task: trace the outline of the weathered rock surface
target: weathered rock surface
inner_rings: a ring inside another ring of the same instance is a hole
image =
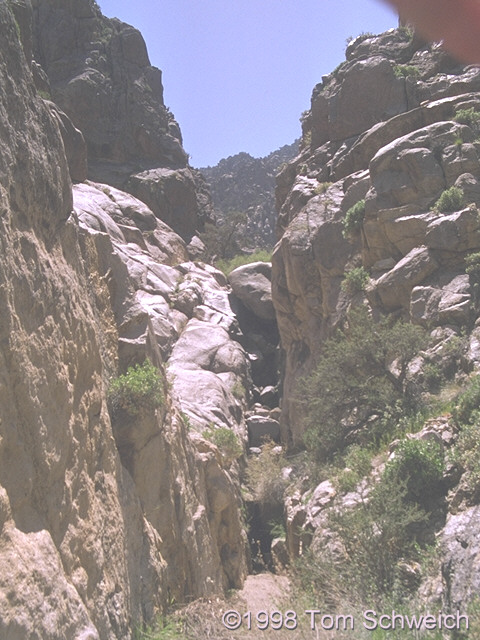
[[[249,374],[244,351],[232,337],[238,332],[224,276],[214,269],[188,262],[185,243],[142,202],[111,186],[90,182],[75,184],[73,199],[71,181],[85,178],[85,156],[77,126],[85,137],[90,160],[127,163],[132,159],[142,134],[134,119],[144,119],[152,145],[141,156],[181,164],[184,156],[177,135],[163,131],[161,110],[147,116],[135,99],[138,86],[148,81],[153,93],[160,93],[159,74],[149,66],[143,42],[137,31],[115,21],[104,21],[95,3],[40,0],[33,3],[14,3],[15,19],[6,2],[0,2],[0,83],[9,90],[1,92],[0,179],[0,364],[0,636],[14,640],[106,639],[131,640],[135,628],[163,610],[168,601],[212,594],[241,584],[247,572],[246,542],[241,517],[237,466],[201,435],[206,418],[191,421],[198,434],[181,414],[182,402],[166,381],[165,366],[183,332],[202,322],[218,338],[216,351],[197,367],[212,377],[208,384],[227,400],[223,425],[237,431],[240,444],[245,436],[243,401],[232,392]],[[136,418],[109,413],[106,397],[111,378],[148,356],[164,381],[164,404],[155,410],[144,411]],[[47,70],[53,97],[62,110],[37,95],[35,84],[47,81],[30,55],[37,55]],[[175,363],[176,380],[196,371],[185,361]],[[193,409],[203,402],[196,385],[187,395]],[[116,61],[108,57],[112,51],[119,52]],[[172,158],[164,149],[171,142]],[[92,45],[92,31],[100,37]]]
[[[229,274],[228,279],[234,294],[253,314],[262,320],[269,321],[275,320],[275,312],[273,307],[271,291],[271,264],[264,262],[256,262],[236,268]]]
[[[165,222],[174,229],[180,236],[189,241],[198,229],[202,230],[205,220],[208,216],[199,196],[200,186],[200,178],[198,173],[188,168],[174,170],[161,168],[133,174],[126,185],[127,190],[147,204],[159,219]]]
[[[280,425],[278,421],[269,416],[253,415],[247,419],[247,424],[249,440],[249,445],[252,447],[261,447],[267,441],[280,442]]]
[[[0,22],[5,45],[0,48],[0,70],[2,85],[11,89],[0,97],[4,117],[1,141],[2,193],[0,282],[2,311],[0,356],[2,364],[0,432],[1,444],[2,525],[0,551],[2,570],[0,635],[15,638],[61,638],[67,631],[71,637],[130,637],[132,621],[160,606],[163,597],[156,586],[163,576],[164,563],[158,550],[159,536],[146,522],[131,479],[119,463],[105,402],[105,380],[114,367],[116,334],[105,285],[86,269],[89,242],[81,247],[78,229],[70,215],[72,204],[68,167],[58,125],[43,101],[35,97],[28,68],[17,38],[15,23],[6,3],[0,3]]]
[[[428,327],[430,324],[439,325],[448,325],[467,326],[473,313],[469,277],[465,274],[453,275],[446,272],[442,277],[431,282],[426,281],[424,286],[414,287],[410,297],[410,313],[412,320]]]
[[[451,611],[465,610],[465,604],[478,594],[478,590],[480,586],[480,552],[478,535],[479,525],[480,509],[477,505],[460,513],[448,516],[447,522],[441,534],[441,542],[443,559],[442,568],[442,574],[445,586],[444,600]]]
[[[303,138],[300,155],[281,171],[277,179],[278,241],[272,259],[272,294],[284,358],[281,433],[283,443],[301,446],[304,426],[299,380],[312,372],[322,352],[323,344],[338,327],[343,327],[347,312],[355,305],[366,304],[373,316],[388,315],[423,325],[431,334],[431,346],[411,363],[411,376],[420,375],[425,362],[441,368],[450,357],[457,370],[479,369],[478,305],[475,274],[466,273],[465,257],[480,250],[478,123],[480,76],[478,68],[460,66],[435,45],[427,45],[404,30],[392,30],[380,36],[361,36],[348,45],[346,61],[313,90],[311,110],[303,119]],[[442,549],[442,573],[434,576],[432,596],[441,600],[445,610],[463,609],[478,589],[478,513],[470,500],[465,507],[461,485],[450,501],[445,527],[445,509],[435,526]],[[329,525],[329,509],[347,509],[367,498],[369,489],[382,472],[382,465],[376,460],[370,478],[348,494],[338,495],[338,486],[326,480],[308,494],[302,485],[285,500],[287,546],[290,558],[296,558],[309,544],[321,554],[330,551],[333,556],[346,552]],[[456,438],[455,424],[446,415],[412,437],[433,438],[447,449]],[[356,293],[341,285],[349,270],[361,267],[369,277]],[[347,211],[363,200],[356,229],[345,225]],[[451,467],[443,482],[450,483],[462,471]],[[409,574],[416,586],[421,578],[416,570],[398,566]],[[453,201],[445,205],[445,191],[454,187]]]
[[[118,20],[105,18],[94,0],[67,0],[38,0],[33,3],[18,3],[22,19],[21,25],[24,47],[31,57],[38,88],[42,95],[48,95],[56,105],[57,116],[62,124],[62,132],[73,181],[84,181],[87,167],[82,149],[86,144],[88,152],[88,177],[92,180],[127,190],[141,199],[164,221],[188,241],[211,215],[211,202],[202,175],[188,167],[188,157],[183,149],[180,129],[172,114],[164,104],[161,71],[151,65],[143,37],[137,29]]]
[[[311,109],[312,125],[312,143],[316,148],[328,141],[342,141],[360,134],[380,120],[384,120],[406,110],[407,102],[403,80],[395,76],[392,62],[386,57],[373,55],[363,59],[354,59],[339,70],[338,79],[315,88],[313,93]],[[378,97],[375,101],[371,100],[372,93]]]
[[[454,121],[457,111],[479,107],[477,88],[480,76],[477,69],[461,67],[437,48],[411,38],[405,30],[391,31],[383,35],[356,38],[347,49],[347,60],[313,90],[311,110],[303,120],[304,140],[301,154],[279,174],[277,187],[278,227],[279,240],[272,259],[272,292],[285,359],[282,438],[299,444],[302,433],[302,408],[296,398],[297,380],[311,371],[322,349],[322,343],[342,320],[353,299],[340,287],[347,271],[360,265],[369,272],[370,281],[363,295],[375,312],[396,312],[430,328],[451,323],[459,330],[473,321],[474,310],[470,280],[465,273],[465,255],[480,248],[479,218],[476,208],[479,201],[478,174],[480,169],[474,121],[464,124]],[[454,210],[439,212],[434,205],[445,189],[455,186],[463,190],[463,203]],[[365,199],[365,214],[358,231],[344,236],[344,219],[350,207]]]
[[[58,0],[42,0],[34,3],[33,22],[33,56],[46,72],[54,102],[59,105],[85,137],[88,147],[91,172],[96,162],[108,162],[120,165],[149,160],[154,166],[183,167],[187,165],[187,157],[181,146],[181,137],[178,126],[163,104],[163,89],[160,70],[150,65],[145,42],[138,30],[116,19],[104,18],[95,2],[88,0],[69,0],[65,3]]]
[[[59,126],[64,146],[69,168],[71,180],[75,182],[82,182],[86,180],[88,175],[87,148],[82,132],[76,128],[66,114],[62,111],[52,102],[48,100],[48,105],[57,121]]]
[[[89,184],[74,186],[74,202],[80,225],[92,236],[102,258],[102,270],[108,278],[112,304],[118,328],[120,367],[124,370],[130,364],[142,361],[147,353],[153,361],[165,362],[173,403],[170,413],[143,418],[138,424],[121,426],[116,439],[122,461],[132,476],[147,517],[163,541],[159,548],[166,562],[171,594],[177,589],[179,596],[212,592],[216,589],[241,584],[246,571],[245,542],[239,517],[237,487],[212,445],[208,445],[196,436],[192,442],[200,447],[197,452],[189,442],[188,425],[200,434],[209,427],[233,428],[241,443],[246,436],[242,401],[234,396],[235,387],[244,387],[248,378],[247,358],[242,348],[230,335],[238,330],[228,299],[228,292],[223,274],[208,266],[185,262],[185,246],[181,239],[156,218],[142,202],[108,186]],[[200,555],[206,561],[195,570],[191,569]],[[123,218],[124,210],[130,226],[115,223]],[[158,255],[159,246],[165,251],[163,257]]]
[[[408,306],[410,299],[410,295],[413,287],[425,281],[428,276],[435,271],[438,265],[432,255],[426,247],[418,247],[413,249],[390,270],[385,274],[381,276],[376,281],[374,285],[375,291],[379,296],[382,304],[385,309],[390,311],[402,307]]]

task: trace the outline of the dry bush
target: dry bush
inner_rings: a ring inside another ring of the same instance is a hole
[[[270,441],[263,445],[261,453],[250,458],[247,469],[247,483],[255,500],[262,505],[282,503],[284,492],[287,485],[287,481],[282,474],[282,469],[288,465],[283,454],[275,443]]]

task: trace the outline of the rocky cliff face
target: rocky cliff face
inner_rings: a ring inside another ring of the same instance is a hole
[[[298,141],[290,145],[286,145],[262,158],[254,158],[250,154],[243,152],[222,160],[214,167],[200,168],[201,172],[205,177],[211,189],[212,199],[216,214],[220,218],[227,216],[229,212],[241,212],[246,214],[247,222],[247,236],[249,244],[253,247],[272,247],[275,242],[276,214],[274,193],[275,189],[275,177],[282,165],[292,160],[298,152]]]
[[[281,428],[283,441],[301,445],[304,426],[298,380],[311,373],[321,354],[324,343],[345,320],[347,312],[354,306],[365,305],[374,316],[387,315],[424,326],[431,338],[428,356],[423,352],[416,360],[417,374],[425,359],[435,363],[454,338],[466,342],[462,355],[464,371],[478,370],[478,303],[475,274],[466,272],[466,258],[480,250],[480,149],[478,137],[480,74],[478,68],[460,66],[436,45],[425,45],[404,28],[378,36],[356,38],[347,48],[346,61],[314,88],[310,112],[305,116],[302,153],[279,174],[277,189],[278,241],[273,257],[273,297],[285,359],[285,370]],[[445,480],[451,490],[443,507],[443,521],[435,525],[440,554],[438,573],[431,583],[422,587],[419,598],[442,603],[446,611],[465,608],[478,581],[479,570],[474,537],[477,530],[477,501],[463,503],[453,476]],[[310,543],[320,554],[329,548],[339,551],[328,527],[329,510],[347,510],[362,499],[363,488],[369,491],[382,471],[379,461],[373,461],[368,485],[358,485],[356,492],[341,495],[338,485],[327,480],[308,492],[301,488],[286,499],[287,539],[290,555],[296,557]],[[455,421],[448,414],[430,422],[413,438],[437,440],[448,453],[457,436]],[[362,274],[354,286],[350,274]]]
[[[48,1],[12,2],[23,36],[24,49],[35,58],[32,70],[37,87],[42,96],[51,98],[83,135],[88,151],[88,178],[124,189],[148,202],[155,214],[171,226],[186,239],[190,239],[209,217],[211,206],[201,175],[188,166],[188,157],[183,149],[180,129],[172,114],[164,104],[161,71],[151,65],[143,38],[138,30],[118,20],[104,17],[94,0]],[[81,181],[86,177],[78,172],[72,179]]]
[[[479,163],[476,123],[462,123],[456,113],[478,109],[479,72],[476,68],[460,66],[438,47],[423,45],[404,28],[375,37],[357,38],[347,47],[346,61],[313,90],[311,109],[304,121],[304,151],[279,175],[277,191],[279,241],[273,259],[274,298],[286,360],[283,434],[297,443],[301,438],[302,429],[295,397],[296,380],[311,370],[324,340],[341,321],[347,308],[363,297],[374,310],[395,313],[427,327],[449,327],[456,333],[474,326],[476,318],[471,285],[465,271],[465,255],[480,248],[479,222],[477,216]],[[341,288],[346,272],[361,267],[369,273],[369,284],[354,299]],[[463,200],[445,212],[434,206],[443,191],[455,185],[462,191]],[[350,233],[345,221],[348,211],[359,202],[363,208],[358,226]]]
[[[157,165],[167,183],[189,175],[177,127],[162,106],[159,72],[150,67],[139,32],[116,21],[105,21],[94,2],[0,2],[0,68],[2,124],[0,138],[0,294],[2,310],[0,325],[0,636],[11,639],[127,639],[169,601],[210,594],[241,584],[247,570],[247,554],[240,510],[237,463],[202,435],[206,429],[234,428],[241,449],[245,435],[243,399],[232,391],[249,376],[245,352],[233,338],[237,328],[223,275],[214,269],[189,263],[184,241],[144,203],[110,185],[83,181],[88,160],[91,176],[114,175],[129,179],[132,163]],[[107,390],[112,378],[148,357],[163,382],[164,401],[160,407],[143,411],[135,418],[113,414],[107,408]],[[177,189],[187,201],[190,187],[185,184]],[[182,356],[182,345],[190,344],[188,361]],[[143,115],[149,131],[143,145]]]

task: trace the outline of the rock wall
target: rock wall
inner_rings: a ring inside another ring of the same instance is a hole
[[[37,87],[43,97],[48,97],[64,112],[83,136],[88,150],[88,178],[124,189],[145,201],[159,218],[171,226],[188,241],[211,215],[210,197],[201,174],[188,166],[188,156],[183,148],[180,128],[164,102],[161,70],[151,65],[143,37],[137,29],[118,20],[105,18],[94,0],[12,0],[21,29],[25,49],[34,58],[33,71]],[[81,182],[87,177],[77,173],[72,178]]]
[[[94,2],[1,1],[0,6],[0,81],[4,89],[0,96],[0,304],[0,636],[14,640],[107,639],[130,640],[136,626],[149,621],[171,601],[212,594],[242,583],[247,570],[247,552],[239,506],[238,465],[202,436],[205,425],[233,427],[242,443],[245,432],[242,402],[231,391],[247,374],[246,356],[239,344],[229,338],[236,331],[225,284],[217,271],[189,263],[184,242],[145,204],[111,186],[88,182],[75,185],[73,197],[70,174],[86,160],[85,147],[67,144],[76,136],[96,159],[86,123],[77,119],[75,127],[66,113],[38,91],[39,84],[49,81],[32,52],[41,51],[50,76],[59,80],[52,93],[66,110],[73,83],[65,62],[70,53],[81,84],[90,80],[71,42],[87,43],[87,31],[103,23]],[[110,419],[106,397],[111,378],[148,356],[164,380],[165,404],[132,420]],[[218,327],[218,340],[204,361],[171,363],[173,380],[164,371],[179,339],[199,327]],[[190,391],[182,400],[182,380],[192,383],[192,372],[208,373],[224,399],[222,416],[203,416],[200,396],[197,421]],[[125,51],[123,61],[150,74],[137,32],[115,23],[113,41]],[[118,133],[133,126],[128,112],[113,119],[119,128],[108,142],[109,162],[129,160],[129,138]],[[182,155],[177,135],[172,146]],[[100,119],[104,104],[97,105]]]
[[[87,142],[91,171],[97,163],[107,162],[120,164],[151,161],[155,166],[186,167],[187,157],[183,149],[179,127],[164,105],[161,71],[151,65],[143,38],[138,30],[116,19],[105,18],[96,3],[89,0],[32,0],[33,51],[34,57],[45,73],[52,98],[67,114],[77,128],[81,130]]]
[[[373,316],[389,315],[424,326],[430,334],[430,348],[418,355],[410,372],[420,384],[423,362],[438,364],[452,345],[464,345],[454,367],[459,374],[479,369],[478,333],[479,315],[476,274],[467,274],[465,257],[480,251],[480,147],[478,139],[480,74],[478,68],[460,66],[435,45],[426,45],[404,28],[381,35],[356,38],[347,48],[347,60],[314,89],[311,110],[305,117],[302,153],[277,177],[278,241],[272,260],[272,293],[285,360],[281,423],[282,441],[302,447],[304,405],[299,380],[313,371],[326,340],[344,321],[350,307],[365,304]],[[465,611],[479,583],[477,498],[462,503],[462,469],[457,476],[445,474],[446,497],[442,516],[435,524],[435,535],[439,543],[438,566],[429,577],[411,574],[421,586],[414,598],[420,603],[450,612]],[[328,527],[329,514],[359,503],[382,472],[380,458],[372,460],[372,474],[352,492],[341,491],[335,481],[325,480],[312,491],[300,485],[285,500],[287,546],[291,559],[310,546],[320,557],[327,551],[338,552],[338,542]],[[428,421],[420,432],[406,437],[438,440],[447,450],[455,443],[457,428],[449,413]],[[347,273],[360,267],[367,281],[356,288],[342,287]],[[360,212],[356,224],[345,224],[354,204]],[[456,197],[446,204],[444,192],[456,188]]]
[[[303,121],[303,152],[279,174],[277,187],[278,243],[273,258],[273,296],[285,358],[285,369],[282,429],[284,441],[302,442],[302,407],[297,390],[298,380],[312,369],[322,349],[322,343],[342,321],[349,306],[364,301],[375,311],[394,313],[430,328],[441,327],[434,335],[438,344],[448,332],[469,332],[474,346],[477,314],[471,282],[465,271],[465,256],[480,249],[478,180],[480,175],[478,133],[474,122],[462,124],[454,120],[458,110],[479,109],[480,75],[477,68],[460,66],[436,45],[426,45],[403,27],[375,37],[361,36],[348,45],[345,61],[313,90],[311,109]],[[341,288],[347,271],[362,266],[369,274],[369,285],[353,296]],[[434,206],[444,190],[455,185],[463,190],[463,203],[444,213]],[[356,231],[346,234],[344,222],[349,208],[365,199],[365,215]],[[473,364],[478,361],[473,346],[470,350]]]

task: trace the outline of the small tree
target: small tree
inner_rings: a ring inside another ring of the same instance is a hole
[[[397,564],[400,559],[414,559],[417,551],[415,531],[419,524],[426,520],[426,514],[419,505],[409,502],[406,498],[408,491],[405,480],[391,477],[383,477],[373,489],[367,500],[352,508],[331,513],[330,525],[340,538],[347,553],[342,569],[344,579],[348,580],[351,588],[373,602],[379,595],[391,593],[395,582],[397,571]]]
[[[434,210],[440,213],[449,213],[460,210],[464,204],[464,194],[462,189],[455,186],[453,186],[445,190],[444,190],[434,205]]]
[[[307,447],[318,459],[322,460],[345,448],[353,432],[363,431],[363,439],[371,440],[375,437],[372,425],[389,416],[394,423],[397,417],[414,410],[417,388],[407,382],[408,364],[416,353],[426,344],[426,333],[422,328],[403,322],[392,323],[388,316],[376,323],[370,316],[366,307],[360,307],[350,312],[347,327],[325,342],[323,352],[315,369],[301,384],[302,402],[306,403],[307,413],[305,424],[306,430],[304,439]],[[370,432],[364,428],[370,424]]]
[[[247,217],[245,213],[236,211],[231,211],[226,214],[215,224],[207,223],[205,226],[205,231],[199,235],[206,248],[206,253],[205,258],[207,261],[214,260],[229,260],[241,252],[241,247],[245,240],[245,232]]]
[[[469,279],[472,286],[473,292],[473,298],[476,305],[478,305],[480,301],[480,252],[476,252],[468,255],[465,259],[466,267],[465,271],[469,275]]]
[[[269,505],[282,503],[284,492],[288,482],[282,474],[282,470],[286,465],[286,461],[284,455],[278,451],[274,442],[268,442],[262,446],[261,453],[257,456],[253,456],[249,458],[247,470],[247,484],[251,491],[256,501],[263,505]]]
[[[397,78],[408,77],[415,77],[419,76],[419,69],[417,66],[413,65],[400,64],[393,67],[394,74]]]

